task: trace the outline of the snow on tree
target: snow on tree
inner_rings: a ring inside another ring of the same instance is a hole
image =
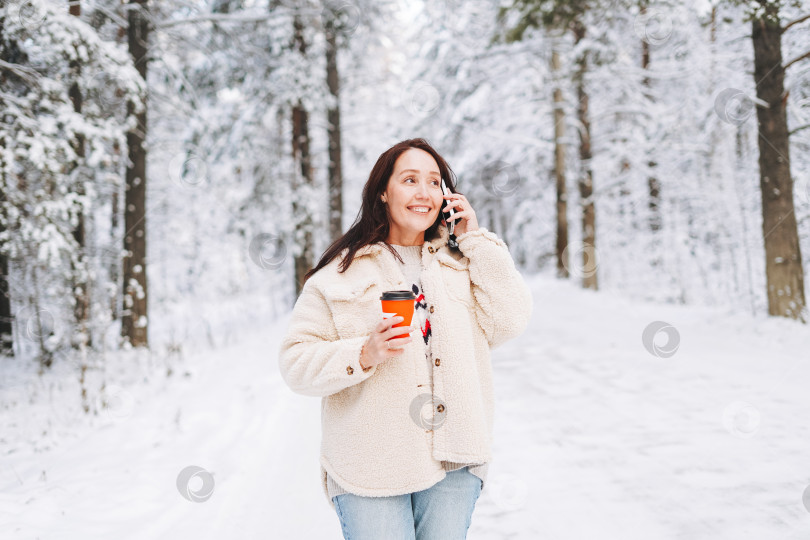
[[[0,12],[0,58],[3,62],[0,89],[1,120],[0,125],[0,187],[3,197],[0,207],[0,250],[8,258],[11,304],[16,316],[17,353],[25,354],[33,344],[43,366],[50,366],[54,355],[74,337],[74,298],[69,285],[78,280],[91,288],[94,302],[103,303],[107,291],[97,272],[102,248],[89,238],[88,248],[94,250],[90,262],[82,256],[73,234],[81,214],[88,215],[109,203],[104,197],[121,183],[119,149],[125,145],[125,132],[133,127],[134,118],[126,116],[116,105],[130,102],[135,111],[142,107],[145,87],[125,52],[113,43],[102,41],[91,27],[49,1],[7,2]],[[69,94],[72,86],[84,96],[81,112],[75,111]],[[90,326],[102,333],[110,315],[100,312]],[[43,327],[39,314],[44,310],[55,323],[52,328]],[[70,142],[82,138],[87,150],[82,156]],[[55,351],[44,347],[51,333],[59,346]]]

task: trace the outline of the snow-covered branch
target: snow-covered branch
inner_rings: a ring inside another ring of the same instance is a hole
[[[176,26],[182,24],[191,24],[203,22],[231,23],[262,22],[270,20],[274,18],[273,14],[269,13],[265,15],[248,15],[216,14],[208,14],[208,15],[178,19],[157,23],[153,26],[157,28],[166,28]]]
[[[808,51],[796,57],[788,62],[784,65],[784,69],[786,70],[792,65],[804,59],[809,58],[810,58],[810,50],[808,50]]]
[[[806,124],[806,125],[801,126],[794,129],[789,132],[790,137],[791,136],[796,133],[805,129],[810,128],[810,124]]]
[[[782,29],[783,33],[793,26],[801,23],[809,19],[810,19],[810,13],[808,13],[808,14],[798,18],[786,24]]]
[[[0,69],[11,72],[28,82],[35,85],[39,85],[39,81],[40,75],[36,70],[22,65],[10,63],[0,60]]]

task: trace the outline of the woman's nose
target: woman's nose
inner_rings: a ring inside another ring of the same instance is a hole
[[[420,184],[420,188],[418,190],[418,194],[421,198],[425,199],[429,197],[427,188],[425,184]]]

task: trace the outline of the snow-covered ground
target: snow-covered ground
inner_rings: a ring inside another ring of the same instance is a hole
[[[810,482],[810,396],[806,390],[810,374],[810,328],[794,322],[717,309],[646,304],[543,277],[528,278],[535,295],[535,313],[528,332],[492,352],[496,381],[495,457],[467,536],[472,540],[509,539],[673,539],[786,540],[810,538],[810,514],[802,498]],[[217,349],[188,350],[167,379],[164,367],[132,354],[108,363],[109,406],[100,417],[79,414],[76,376],[54,372],[35,382],[3,379],[0,392],[0,537],[11,540],[166,539],[340,539],[340,526],[319,484],[320,400],[291,393],[277,370],[276,352],[287,323],[286,317],[244,329],[241,338]],[[678,333],[661,331],[645,346],[641,335],[656,320],[670,324]],[[206,501],[193,502],[181,495],[177,479],[185,469],[188,487]]]

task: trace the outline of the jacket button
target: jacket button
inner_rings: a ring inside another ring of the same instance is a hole
[[[431,246],[429,246],[428,249],[429,253],[434,253],[434,248]]]
[[[434,307],[432,304],[429,309],[429,312],[432,313],[434,312]]]
[[[443,404],[439,404],[437,407],[437,411],[441,413],[442,412],[446,409],[445,408]]]
[[[434,363],[436,367],[437,366],[441,366],[440,365],[441,360],[438,358],[436,358]]]
[[[347,366],[347,372],[349,375],[353,374],[354,369],[350,366]]]

